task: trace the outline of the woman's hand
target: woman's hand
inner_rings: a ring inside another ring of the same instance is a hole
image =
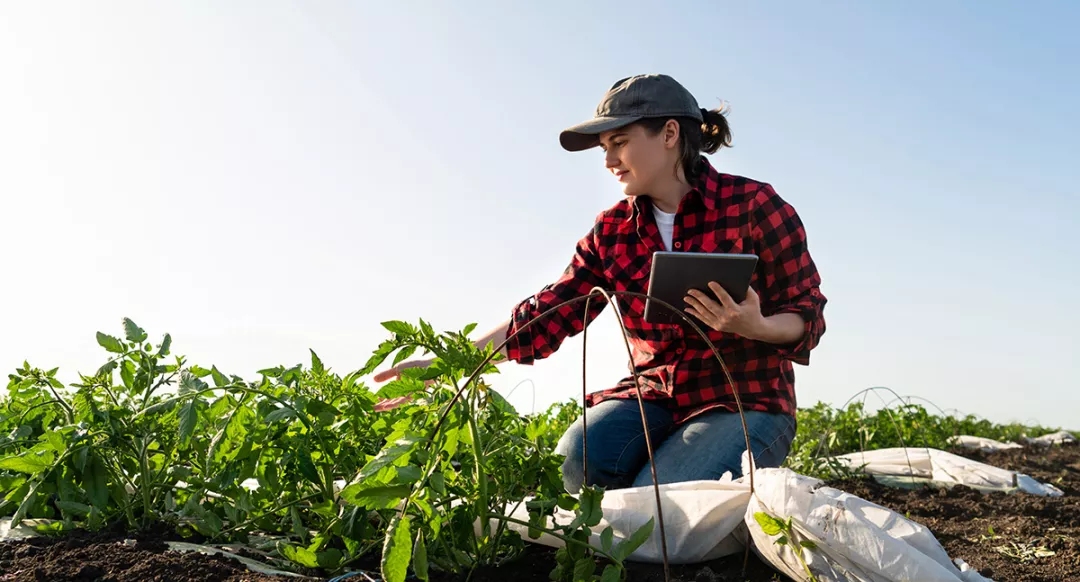
[[[372,378],[375,382],[383,382],[387,380],[400,378],[401,372],[406,369],[420,367],[429,367],[434,360],[431,358],[423,359],[411,360],[401,363],[396,366],[375,374]]]
[[[799,314],[787,312],[775,314],[767,317],[762,315],[759,296],[752,288],[748,288],[746,297],[742,303],[736,303],[724,289],[716,282],[710,282],[709,287],[716,295],[718,302],[706,294],[696,290],[690,290],[685,302],[691,306],[685,310],[714,330],[736,334],[748,339],[774,344],[791,344],[802,340],[806,330],[806,323]]]
[[[371,378],[377,382],[383,382],[387,380],[400,378],[401,371],[408,368],[427,367],[433,362],[433,359],[428,359],[410,360],[376,374]],[[381,412],[393,409],[411,400],[411,395],[406,395],[394,398],[381,400],[374,405],[373,412]],[[429,380],[424,383],[429,386],[434,380]]]
[[[685,299],[688,307],[685,312],[694,316],[707,326],[716,331],[733,333],[749,339],[760,340],[764,338],[767,325],[766,318],[762,315],[759,296],[752,288],[748,288],[746,297],[742,303],[738,303],[716,282],[710,282],[709,287],[715,295],[715,299],[700,291],[692,289]]]

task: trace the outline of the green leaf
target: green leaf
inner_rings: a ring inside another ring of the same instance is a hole
[[[778,545],[785,545],[789,542],[787,535],[782,535],[774,541]]]
[[[179,429],[179,433],[181,444],[186,445],[194,433],[198,420],[198,412],[197,399],[189,399],[181,408],[179,414],[180,425]]]
[[[59,500],[55,502],[58,508],[66,512],[79,516],[88,516],[91,510],[91,506],[81,503]]]
[[[445,494],[445,475],[441,472],[435,472],[430,477],[428,482],[433,490],[440,494]]]
[[[135,375],[135,367],[132,361],[128,360],[123,362],[120,368],[121,378],[123,383],[126,388],[131,389],[134,387]]]
[[[425,441],[427,439],[411,438],[407,437],[399,440],[393,445],[383,449],[369,462],[360,471],[355,481],[362,481],[367,479],[383,468],[404,459],[407,463],[407,458],[411,454],[417,443]]]
[[[276,490],[281,489],[278,464],[275,462],[264,463],[263,478],[259,481],[271,490]]]
[[[765,533],[770,536],[779,534],[783,529],[783,523],[782,521],[763,512],[755,512],[754,517],[764,532]]]
[[[386,533],[381,564],[381,573],[386,582],[404,582],[412,551],[410,529],[410,517],[397,515],[391,521]]]
[[[318,375],[322,375],[325,371],[324,365],[321,360],[313,350],[309,348],[311,355],[311,368],[314,373]]]
[[[130,319],[125,317],[123,319],[123,323],[125,330],[125,336],[128,341],[140,343],[147,339],[147,335],[145,331],[137,325]]]
[[[280,365],[276,367],[263,369],[257,371],[258,374],[269,377],[278,377],[282,374],[284,370]]]
[[[462,431],[457,427],[450,428],[444,428],[443,432],[446,439],[442,447],[443,452],[448,453],[449,457],[453,458],[457,451],[459,443],[459,438]]]
[[[27,452],[19,455],[6,457],[0,460],[0,469],[4,469],[14,471],[35,475],[49,469],[52,465],[55,458],[55,453],[51,450],[45,450],[34,452]]]
[[[347,540],[363,540],[368,538],[371,526],[367,519],[367,510],[359,506],[354,506],[347,509],[342,524],[341,535]]]
[[[599,582],[621,582],[621,573],[617,566],[609,564],[604,569]]]
[[[416,577],[425,582],[429,581],[428,565],[426,547],[422,529],[418,529],[413,552],[413,569]]]
[[[124,353],[125,351],[124,347],[120,340],[112,336],[98,332],[96,333],[97,342],[108,351],[114,353]]]
[[[579,505],[579,511],[583,522],[587,527],[592,527],[597,525],[602,517],[602,510],[601,503],[603,495],[603,490],[596,488],[586,487],[581,490]]]
[[[653,530],[654,524],[654,518],[650,518],[648,522],[637,530],[627,539],[622,541],[613,548],[611,555],[621,562],[625,560],[639,547],[648,540]]]
[[[412,345],[411,346],[407,346],[399,351],[395,356],[393,361],[392,366],[395,366],[414,354],[418,346]]]
[[[305,410],[308,414],[317,418],[322,425],[331,425],[341,413],[338,409],[331,405],[313,398],[307,401],[305,405]]]
[[[190,373],[194,375],[199,378],[204,378],[212,374],[212,371],[201,367],[197,365],[194,365],[189,368]]]
[[[318,557],[316,553],[304,547],[296,546],[284,543],[280,543],[278,548],[280,553],[286,558],[291,561],[306,567],[315,568],[319,567]]]
[[[368,509],[389,509],[394,507],[411,492],[411,486],[407,484],[364,486],[358,483],[346,486],[340,493],[340,498],[351,504]]]
[[[108,374],[117,368],[118,363],[114,360],[108,362],[100,367],[96,372],[95,376],[100,376]]]
[[[83,475],[83,485],[91,504],[104,514],[106,511],[109,499],[108,476],[108,471],[104,464],[97,455],[92,453],[90,456],[87,473]]]
[[[171,347],[172,339],[170,334],[166,333],[163,340],[159,350],[157,354],[159,358],[160,357],[164,357],[169,355]]]
[[[298,467],[302,475],[314,484],[319,485],[321,481],[318,471],[312,459],[310,452],[305,449],[301,449],[297,455]]]
[[[817,548],[817,546],[815,542],[808,540],[804,540],[800,542],[800,546],[807,549],[813,550]]]
[[[179,395],[182,395],[207,389],[208,385],[200,379],[193,369],[189,370],[183,370],[181,373],[181,380],[178,392]]]
[[[393,341],[388,340],[381,343],[378,348],[368,360],[362,369],[357,372],[357,376],[364,376],[373,372],[397,347]]]
[[[296,415],[293,409],[281,407],[274,410],[264,417],[263,421],[268,424],[280,421],[286,420],[290,421],[296,418]]]
[[[396,482],[401,483],[406,483],[410,484],[420,480],[423,476],[423,472],[421,468],[414,465],[404,465],[396,468],[397,476]]]
[[[600,537],[601,541],[601,546],[604,552],[610,553],[611,551],[613,540],[613,529],[609,526],[603,530]]]
[[[574,565],[573,578],[574,581],[591,581],[596,568],[596,563],[591,556],[586,556],[577,560]]]
[[[60,431],[52,430],[53,431],[46,432],[44,436],[51,447],[60,454],[63,454],[67,449],[67,443]]]
[[[375,395],[381,399],[389,399],[396,398],[414,393],[425,389],[425,383],[421,381],[410,378],[399,378],[388,383],[381,388]]]
[[[218,370],[216,366],[212,366],[211,371],[212,376],[215,386],[219,388],[231,384],[227,377]]]
[[[401,321],[387,321],[380,324],[389,331],[395,334],[404,335],[412,335],[416,333],[415,328],[409,324]]]
[[[327,570],[336,570],[340,564],[343,557],[341,551],[335,548],[332,548],[324,551],[317,552],[317,558],[318,566]]]
[[[467,336],[477,327],[477,323],[468,323],[470,324],[466,325],[462,333],[462,335]]]
[[[43,481],[39,479],[35,479],[28,492],[13,515],[9,527],[16,528],[32,507],[36,500],[37,492]]]

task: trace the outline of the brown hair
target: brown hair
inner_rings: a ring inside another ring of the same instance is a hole
[[[731,147],[731,131],[722,109],[702,110],[704,121],[699,123],[696,119],[688,117],[665,117],[647,118],[638,122],[653,136],[660,132],[669,119],[674,119],[679,123],[680,131],[679,145],[680,155],[680,164],[688,181],[692,181],[697,172],[696,168],[702,153],[713,154],[722,147]]]

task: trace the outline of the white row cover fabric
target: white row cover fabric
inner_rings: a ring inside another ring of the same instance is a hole
[[[888,509],[831,487],[824,487],[822,481],[795,473],[787,469],[762,469],[755,472],[755,493],[747,507],[745,515],[756,554],[775,568],[796,581],[805,582],[810,579],[794,552],[799,550],[808,568],[819,581],[899,582],[983,582],[988,580],[959,560],[954,564],[935,537],[927,528]],[[766,534],[757,523],[755,516],[759,511],[782,520],[790,518],[793,537],[786,545],[775,544],[777,537]],[[802,549],[799,542],[813,542],[813,549]]]
[[[660,486],[670,561],[675,564],[696,563],[742,552],[749,535],[760,558],[798,582],[810,580],[789,545],[776,545],[777,536],[766,535],[754,516],[759,511],[782,520],[790,518],[796,541],[813,541],[817,547],[803,552],[809,567],[819,581],[912,582],[991,582],[959,560],[954,564],[929,529],[888,509],[836,489],[823,486],[823,482],[783,469],[762,469],[754,472],[756,493],[751,495],[748,477],[732,480],[728,474],[720,481],[696,481]],[[652,486],[606,491],[602,503],[604,519],[593,529],[592,544],[600,546],[599,534],[610,524],[616,545],[655,515],[655,499]],[[630,560],[656,563],[662,560],[658,526],[648,541],[631,554]],[[529,540],[526,526],[507,524],[525,540],[560,548],[564,542],[545,534],[536,540]],[[558,523],[569,523],[573,514],[558,509],[553,519]],[[528,522],[527,510],[522,505],[511,516]]]
[[[1011,442],[1006,443],[992,439],[967,435],[952,436],[947,441],[949,445],[960,446],[964,448],[977,450],[988,453],[1014,449],[1022,449],[1023,445],[1017,443]]]
[[[1041,496],[1060,496],[1064,493],[1055,486],[1039,482],[1026,475],[982,463],[937,449],[896,447],[841,455],[833,458],[851,468],[862,471],[887,484],[900,486],[925,483],[947,487],[960,484],[984,491],[997,491],[1012,492],[1018,490]]]
[[[750,498],[750,483],[732,479],[729,472],[720,480],[685,482],[659,486],[666,533],[669,561],[674,564],[697,563],[744,551],[745,531],[742,527],[744,510]],[[626,539],[656,514],[655,492],[652,486],[605,491],[602,503],[603,517],[600,523],[592,528],[591,544],[600,548],[600,533],[608,526],[612,526],[614,546]],[[657,519],[652,536],[631,555],[631,560],[658,563],[663,560]],[[565,546],[564,542],[545,533],[535,540],[529,540],[527,526],[509,523],[507,527],[519,533],[523,539],[555,548]],[[573,521],[573,512],[556,509],[553,520],[561,525]],[[529,518],[527,508],[522,505],[509,516],[527,522]],[[492,527],[497,527],[497,520],[492,520]]]
[[[1069,432],[1064,430],[1034,438],[1024,438],[1025,442],[1036,445],[1044,446],[1070,444],[1074,444],[1078,442],[1077,438]]]

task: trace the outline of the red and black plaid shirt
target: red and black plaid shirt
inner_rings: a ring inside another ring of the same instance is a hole
[[[780,198],[770,185],[737,176],[719,174],[703,156],[700,173],[677,210],[672,242],[674,251],[758,254],[759,261],[750,285],[758,292],[764,316],[788,312],[800,314],[806,325],[801,341],[788,345],[775,345],[705,328],[727,364],[736,385],[730,386],[706,343],[688,326],[673,324],[651,324],[644,321],[644,299],[616,296],[630,337],[634,365],[642,380],[643,397],[668,407],[678,424],[712,408],[736,411],[732,390],[738,390],[745,409],[794,415],[796,407],[793,362],[805,365],[824,332],[823,308],[827,300],[819,291],[820,277],[809,253],[804,227],[793,207]],[[647,196],[627,197],[599,215],[592,230],[578,242],[573,259],[561,277],[515,307],[508,333],[512,334],[541,313],[562,302],[588,293],[595,285],[616,291],[647,292],[652,252],[665,249]],[[606,301],[600,296],[593,299],[587,315],[584,300],[563,308],[510,341],[506,347],[509,359],[525,365],[551,355],[566,337],[576,335],[606,307]],[[611,398],[635,398],[633,376],[628,376],[612,388],[587,395],[587,406]]]

